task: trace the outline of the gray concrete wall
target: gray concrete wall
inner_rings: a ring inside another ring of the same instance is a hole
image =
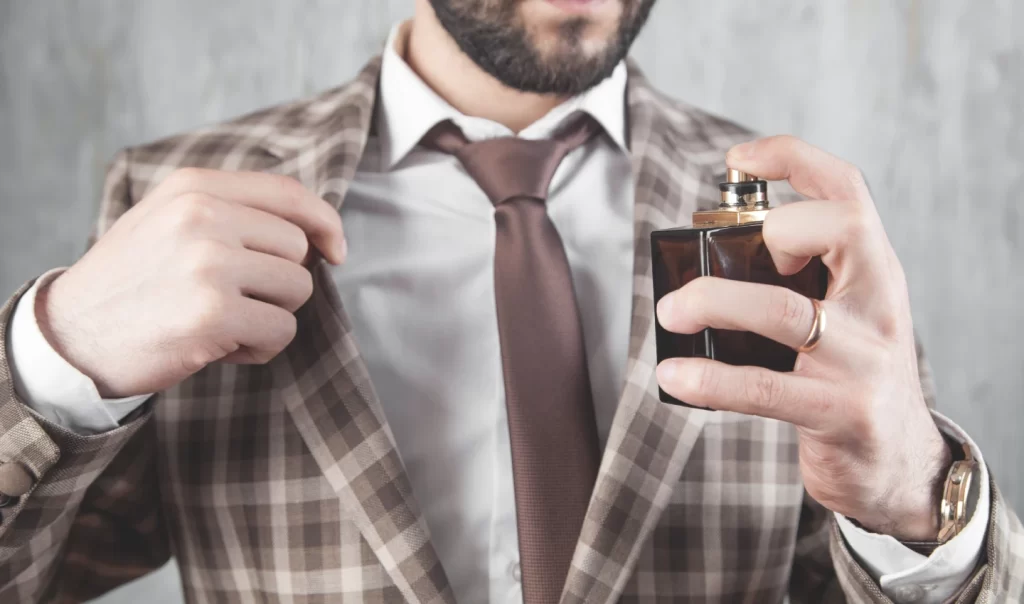
[[[792,132],[855,162],[865,170],[908,276],[917,325],[931,353],[941,393],[940,406],[980,441],[1004,493],[1019,509],[1024,500],[1022,418],[1024,354],[1018,340],[1024,335],[1024,272],[1020,260],[1024,245],[1024,33],[1024,4],[1017,0],[662,0],[634,53],[656,83],[670,93],[769,133]],[[381,44],[392,22],[411,13],[412,0],[174,0],[92,0],[85,2],[0,0],[0,293],[51,267],[71,263],[82,248],[106,161],[119,148],[327,88],[347,79]],[[147,601],[153,604],[181,601],[172,567],[103,600],[107,603]]]

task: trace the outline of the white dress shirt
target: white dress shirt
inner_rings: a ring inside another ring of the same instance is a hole
[[[522,602],[511,462],[493,284],[495,229],[492,204],[453,157],[417,146],[424,133],[440,121],[452,119],[471,141],[517,135],[499,123],[461,114],[430,89],[403,60],[405,31],[400,24],[392,31],[382,60],[377,135],[371,138],[341,211],[350,250],[347,262],[333,274],[435,546],[459,602]],[[631,314],[633,251],[633,187],[625,121],[626,70],[623,63],[602,84],[564,103],[517,134],[526,139],[547,138],[579,112],[589,113],[605,131],[568,155],[554,175],[546,207],[565,245],[581,314],[600,439],[605,443],[624,378]],[[9,350],[16,388],[25,401],[46,418],[84,434],[109,430],[148,397],[102,400],[92,382],[62,359],[47,343],[35,321],[33,288],[20,301],[12,319]],[[987,470],[982,469],[982,498],[967,530],[926,558],[889,537],[866,532],[840,516],[840,527],[849,544],[888,595],[899,602],[942,602],[967,578],[981,553],[988,516]],[[943,431],[964,442],[968,438],[954,424],[940,421]]]

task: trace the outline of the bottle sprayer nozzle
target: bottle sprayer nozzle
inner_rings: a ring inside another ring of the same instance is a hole
[[[729,168],[727,172],[726,182],[731,183],[753,182],[758,180],[758,178],[741,171]]]
[[[720,183],[721,199],[721,207],[741,210],[748,208],[762,210],[768,207],[767,190],[767,182],[744,172],[729,168],[727,172],[725,182]]]

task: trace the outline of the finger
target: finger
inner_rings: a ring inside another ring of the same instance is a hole
[[[855,166],[801,140],[791,136],[774,136],[735,146],[728,152],[726,160],[728,167],[755,175],[766,180],[788,180],[794,189],[805,196],[819,199],[871,201],[870,194],[862,174]]]
[[[703,358],[678,358],[665,360],[657,368],[658,383],[665,392],[688,404],[723,411],[730,411],[784,421],[809,428],[817,428],[826,424],[830,411],[829,396],[821,382],[804,376],[780,373],[757,367],[734,366]]]
[[[223,358],[225,362],[253,364],[266,363],[282,351],[294,338],[296,331],[296,319],[293,314],[279,307],[249,298],[240,298],[237,306],[231,314],[226,327],[229,337],[242,347]]]
[[[297,264],[303,264],[309,251],[309,241],[304,231],[293,223],[266,212],[238,204],[228,204],[223,223],[217,226],[222,236],[233,237],[236,244],[249,250],[279,257]]]
[[[293,223],[304,231],[313,245],[332,263],[339,264],[345,259],[345,241],[340,215],[332,206],[301,185],[298,181],[281,175],[253,172],[231,172],[189,168],[176,171],[160,185],[162,189],[160,198],[166,200],[185,198],[189,193],[200,193],[267,212]]]
[[[308,300],[313,290],[313,283],[310,271],[301,265],[273,255],[247,250],[241,250],[229,253],[230,257],[225,260],[226,266],[230,267],[230,279],[241,295],[255,298],[282,308],[293,313]]]
[[[879,270],[889,265],[885,256],[890,246],[880,219],[874,207],[856,202],[828,201],[801,201],[775,208],[766,215],[763,227],[764,241],[779,272],[785,275],[793,274],[803,268],[812,257],[819,256],[835,277],[848,281],[855,280],[866,286],[878,283]]]
[[[816,311],[809,298],[782,287],[703,276],[690,282],[678,290],[663,297],[657,305],[658,320],[666,330],[677,333],[694,334],[708,327],[753,332],[795,349],[802,345],[811,331]]]

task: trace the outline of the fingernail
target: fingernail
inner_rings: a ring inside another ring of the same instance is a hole
[[[677,374],[678,366],[677,368],[677,363],[672,360],[666,360],[659,364],[657,368],[657,376],[659,383],[671,382]]]
[[[339,256],[339,260],[338,264],[340,264],[346,260],[348,252],[348,246],[347,239],[342,239],[340,246]]]
[[[755,143],[751,141],[734,146],[728,153],[728,156],[735,159],[748,159],[753,156],[755,148]]]

